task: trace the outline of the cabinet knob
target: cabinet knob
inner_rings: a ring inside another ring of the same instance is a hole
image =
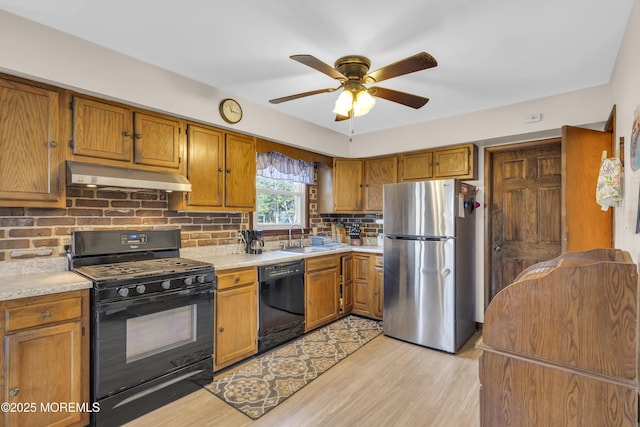
[[[122,133],[124,137],[128,137],[131,136],[131,132],[129,131],[123,131],[123,133]]]
[[[218,168],[218,172],[223,172],[223,168]]]
[[[235,284],[236,283],[240,282],[241,279],[240,276],[236,276],[234,280]]]
[[[52,315],[51,311],[47,311],[49,310],[42,312],[42,318],[50,318]]]
[[[18,395],[20,393],[20,389],[18,387],[14,387],[9,391],[9,395],[10,397],[14,397]]]
[[[224,328],[222,327],[220,327],[219,330],[220,333],[224,332]]]
[[[136,139],[141,139],[142,137],[143,136],[139,133],[137,133],[134,135]]]
[[[227,168],[226,171],[226,173],[230,173],[231,171],[231,169]]]

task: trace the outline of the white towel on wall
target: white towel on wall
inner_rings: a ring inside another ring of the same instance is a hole
[[[602,160],[596,188],[596,200],[598,204],[602,206],[602,210],[608,210],[609,207],[619,207],[623,197],[623,167],[619,158],[606,158]]]

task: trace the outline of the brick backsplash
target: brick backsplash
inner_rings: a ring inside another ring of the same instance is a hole
[[[29,258],[62,256],[65,252],[64,246],[68,244],[73,231],[116,228],[121,229],[158,229],[181,228],[182,247],[235,244],[237,231],[248,228],[250,214],[234,212],[178,212],[169,210],[165,193],[160,191],[154,192],[137,192],[68,188],[67,193],[66,208],[0,208],[0,261]]]

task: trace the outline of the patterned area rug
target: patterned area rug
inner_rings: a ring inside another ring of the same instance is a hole
[[[262,355],[204,387],[209,391],[251,418],[256,419],[275,407],[320,375],[382,333],[382,326],[380,322],[353,316],[348,316],[332,323]]]

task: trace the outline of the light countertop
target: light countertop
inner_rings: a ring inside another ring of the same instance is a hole
[[[70,271],[31,272],[23,274],[5,271],[0,288],[0,301],[30,297],[91,288],[92,282],[80,275]],[[358,252],[382,254],[382,246],[347,246],[342,248],[334,249],[328,251],[303,254],[290,253],[278,250],[268,251],[261,254],[248,254],[244,253],[230,254],[217,254],[210,251],[213,247],[197,248],[186,248],[181,250],[181,257],[207,262],[213,264],[216,270],[223,270],[264,265],[274,263],[290,261],[312,257],[343,253]]]

